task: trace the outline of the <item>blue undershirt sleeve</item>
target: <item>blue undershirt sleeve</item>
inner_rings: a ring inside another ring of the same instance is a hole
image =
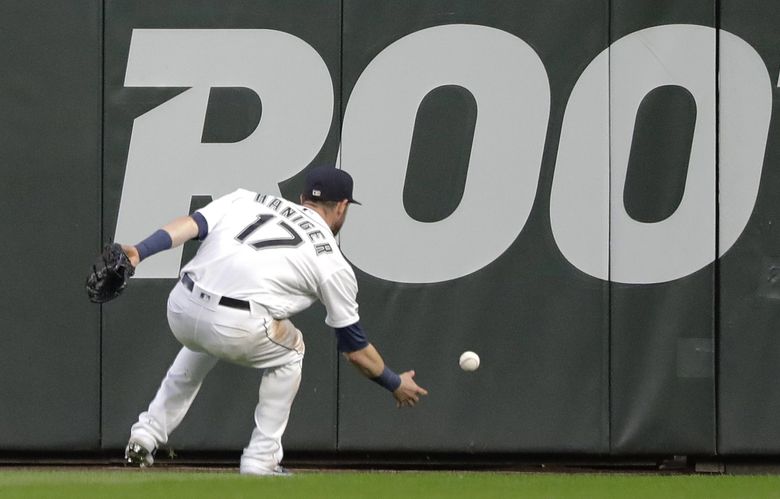
[[[206,237],[208,233],[208,223],[204,216],[199,212],[197,211],[190,216],[196,223],[198,227],[198,234],[197,239],[202,241]]]
[[[337,348],[339,352],[346,353],[360,350],[368,346],[369,343],[358,321],[352,325],[340,328],[334,328],[337,338]]]

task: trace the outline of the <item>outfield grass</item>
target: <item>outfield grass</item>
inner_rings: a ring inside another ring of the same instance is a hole
[[[299,473],[291,477],[247,477],[233,473],[120,470],[102,471],[82,471],[0,470],[0,499],[64,498],[69,499],[115,498],[152,499],[183,499],[304,498],[374,499],[393,498],[413,499],[444,498],[628,498],[780,498],[780,476],[660,475],[598,474],[419,472],[367,472]]]

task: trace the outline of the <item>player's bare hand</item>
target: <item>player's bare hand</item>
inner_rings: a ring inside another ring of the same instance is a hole
[[[401,384],[393,393],[393,395],[396,400],[397,407],[413,407],[419,400],[420,396],[428,395],[428,391],[417,385],[413,378],[415,375],[415,371],[411,370],[405,372],[400,375],[401,380]]]

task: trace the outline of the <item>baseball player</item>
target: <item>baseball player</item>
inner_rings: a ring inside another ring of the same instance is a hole
[[[398,407],[413,406],[428,392],[415,383],[413,370],[398,375],[387,367],[375,347],[367,339],[359,323],[356,279],[353,271],[342,255],[334,237],[343,224],[350,204],[354,203],[352,178],[347,172],[331,167],[317,167],[308,172],[299,205],[279,197],[241,189],[217,199],[190,216],[177,218],[135,246],[121,246],[134,266],[152,255],[198,237],[202,242],[196,256],[181,270],[180,279],[168,298],[167,313],[170,328],[182,347],[149,406],[132,426],[124,458],[129,465],[152,466],[156,447],[165,444],[190,407],[209,371],[221,360],[264,370],[254,415],[255,427],[240,460],[241,474],[280,475],[289,473],[279,465],[283,456],[281,439],[300,383],[305,346],[302,335],[289,319],[318,300],[327,308],[325,322],[335,330],[338,350],[365,375],[392,393]]]

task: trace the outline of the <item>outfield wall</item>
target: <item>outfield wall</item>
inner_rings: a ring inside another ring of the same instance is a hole
[[[780,361],[780,263],[778,141],[773,118],[780,56],[780,9],[768,0],[634,0],[528,1],[248,0],[72,0],[63,6],[37,0],[0,3],[3,75],[0,90],[5,256],[0,318],[0,451],[110,450],[124,447],[131,424],[149,401],[179,347],[166,328],[165,300],[180,268],[197,250],[194,242],[146,261],[121,299],[101,307],[88,303],[82,286],[88,269],[103,240],[137,241],[166,222],[240,186],[296,199],[307,166],[336,163],[355,176],[357,199],[342,233],[340,246],[358,273],[362,323],[391,366],[400,371],[412,368],[431,395],[413,410],[396,411],[391,398],[341,360],[319,304],[294,319],[308,343],[303,381],[285,438],[287,450],[562,453],[588,455],[780,455]],[[259,372],[219,364],[170,443],[179,450],[237,450],[249,440]],[[459,371],[456,360],[464,349],[479,352],[483,365],[475,374]]]

